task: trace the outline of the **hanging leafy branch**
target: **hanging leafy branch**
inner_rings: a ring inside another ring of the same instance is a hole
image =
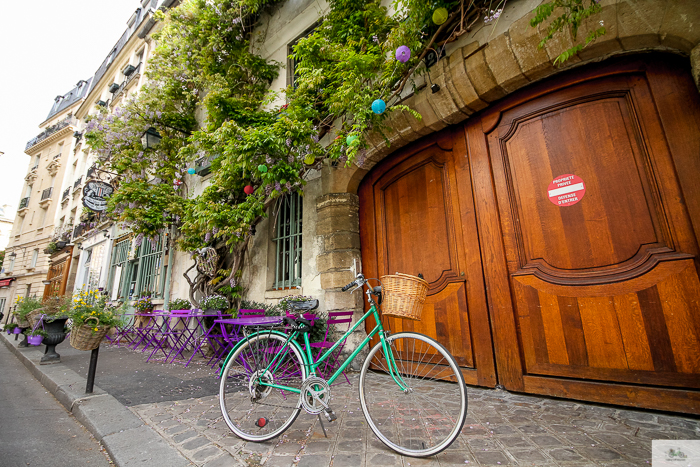
[[[137,234],[137,239],[154,238],[174,224],[180,229],[179,247],[197,256],[206,245],[216,249],[220,272],[213,278],[199,272],[193,280],[186,274],[193,299],[195,290],[205,295],[223,291],[233,298],[241,291],[237,283],[250,238],[277,198],[291,192],[303,193],[306,174],[330,159],[345,164],[365,158],[367,131],[382,131],[388,113],[404,109],[420,119],[420,114],[400,103],[406,86],[415,74],[423,72],[422,59],[469,31],[482,18],[485,23],[497,21],[506,0],[395,0],[392,14],[377,0],[329,0],[329,9],[315,30],[295,46],[292,55],[297,64],[294,87],[289,87],[285,94],[287,103],[280,108],[271,107],[275,97],[268,88],[279,72],[279,64],[270,62],[251,51],[251,34],[263,9],[272,8],[282,0],[188,0],[166,13],[156,13],[164,27],[153,36],[158,45],[147,67],[148,85],[111,114],[102,111],[89,122],[86,135],[100,165],[119,175],[116,188],[108,204],[108,214],[116,221]],[[575,30],[594,10],[596,3],[582,9],[583,0],[555,0],[538,8],[534,25],[540,24],[561,6],[565,13],[551,24],[545,42],[557,31],[570,26]],[[210,158],[212,175],[201,194],[194,196],[187,184],[196,160]],[[157,148],[144,150],[139,138],[151,126],[163,137]]]

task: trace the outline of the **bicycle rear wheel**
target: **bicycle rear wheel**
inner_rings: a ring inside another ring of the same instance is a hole
[[[261,381],[299,389],[306,376],[306,369],[300,351],[293,344],[285,345],[286,338],[280,335],[271,333],[262,333],[251,337],[236,350],[223,369],[220,384],[219,398],[222,414],[227,425],[236,435],[245,440],[257,442],[266,441],[280,435],[294,422],[300,411],[300,394],[260,384]],[[272,361],[271,369],[266,370]]]
[[[398,333],[385,339],[393,354],[400,377],[396,377],[409,388],[404,391],[391,376],[388,363],[380,341],[371,349],[362,368],[359,383],[361,405],[370,428],[383,443],[400,454],[413,457],[425,457],[437,454],[447,448],[461,432],[467,413],[467,391],[462,374],[454,359],[441,344],[426,336],[415,333]]]

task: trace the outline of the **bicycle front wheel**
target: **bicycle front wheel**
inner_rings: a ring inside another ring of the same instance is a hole
[[[301,354],[295,345],[286,342],[286,337],[271,333],[262,333],[251,337],[235,351],[223,369],[220,384],[219,398],[222,414],[227,425],[237,436],[248,441],[260,442],[269,440],[280,435],[294,422],[300,411],[300,401],[299,394],[292,391],[273,388],[261,382],[299,389],[306,376],[306,368]]]
[[[403,455],[414,457],[425,457],[437,454],[447,448],[461,432],[467,413],[467,391],[462,374],[454,359],[441,344],[424,335],[409,332],[391,335],[385,339],[392,355],[387,356],[395,361],[395,366],[390,364],[380,341],[371,349],[362,368],[359,383],[361,405],[368,424],[377,437],[390,448]]]

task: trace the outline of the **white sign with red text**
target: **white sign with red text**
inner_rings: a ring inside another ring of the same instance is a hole
[[[548,193],[549,200],[554,204],[558,206],[570,206],[579,202],[584,196],[586,189],[585,184],[581,178],[572,174],[565,174],[557,177],[549,184]]]

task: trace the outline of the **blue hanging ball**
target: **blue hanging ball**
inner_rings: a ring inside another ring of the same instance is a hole
[[[377,99],[372,103],[371,107],[374,113],[377,114],[382,114],[386,109],[386,103],[381,99]]]
[[[195,172],[196,172],[194,168],[188,168],[187,171],[187,173],[191,175],[195,174]]]

